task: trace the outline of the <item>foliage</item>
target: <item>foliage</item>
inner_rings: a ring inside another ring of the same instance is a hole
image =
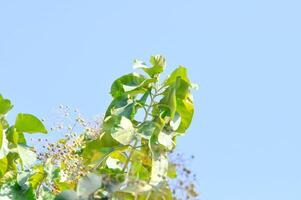
[[[151,67],[138,60],[134,60],[134,67],[139,69],[145,74],[132,73],[122,76],[113,82],[110,92],[113,98],[105,114],[104,118],[96,128],[87,127],[79,134],[72,133],[74,127],[70,127],[66,137],[43,146],[44,151],[39,153],[32,147],[28,146],[24,134],[47,133],[45,126],[38,118],[30,114],[21,113],[17,115],[14,125],[9,125],[5,117],[9,110],[13,107],[10,101],[0,96],[0,199],[47,199],[54,200],[124,199],[131,200],[137,199],[141,200],[148,199],[176,199],[169,185],[169,180],[177,178],[177,165],[169,160],[169,154],[175,149],[177,136],[184,135],[192,120],[194,109],[192,96],[190,90],[193,85],[188,78],[186,68],[179,66],[164,80],[160,83],[160,75],[164,70],[166,65],[164,56],[156,55],[150,58]],[[197,195],[192,185],[188,197],[194,197]],[[77,123],[86,124],[82,118],[78,118]]]

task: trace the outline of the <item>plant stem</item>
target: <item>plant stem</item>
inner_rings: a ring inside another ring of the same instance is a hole
[[[132,148],[127,159],[125,164],[122,170],[124,172],[128,166],[129,163],[133,153],[136,148],[138,143],[138,139],[136,138]],[[144,107],[145,111],[145,115],[142,123],[146,121],[150,111],[153,105],[154,101],[154,99],[151,93],[150,94],[151,101],[150,104],[146,110]],[[155,90],[155,92],[154,97],[157,93],[157,90]]]
[[[132,148],[128,157],[124,166],[122,170],[124,172],[128,166],[129,162],[134,151],[135,150],[138,143],[138,139],[136,139]]]

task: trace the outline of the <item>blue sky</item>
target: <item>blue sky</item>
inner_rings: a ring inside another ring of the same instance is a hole
[[[6,97],[11,99],[15,106],[11,117],[20,112],[33,113],[40,117],[47,116],[58,104],[65,104],[79,108],[88,118],[104,112],[111,99],[108,93],[112,81],[122,74],[131,72],[133,59],[138,58],[147,61],[150,55],[159,53],[165,55],[168,60],[168,73],[179,64],[186,66],[193,81],[199,84],[199,90],[194,92],[196,111],[194,120],[186,136],[179,140],[179,150],[188,154],[196,154],[196,159],[192,165],[193,169],[197,174],[202,200],[284,200],[301,200],[301,163],[300,159],[301,147],[301,103],[300,87],[301,83],[301,50],[300,1],[286,0],[254,0],[250,1],[244,0],[181,1],[175,0],[157,1],[34,1],[0,1],[0,92]]]

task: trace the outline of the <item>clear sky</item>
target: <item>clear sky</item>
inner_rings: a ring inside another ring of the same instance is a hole
[[[108,93],[112,81],[119,76],[132,71],[132,62],[135,57],[146,61],[153,54],[164,54],[168,62],[168,73],[180,63],[187,67],[193,81],[199,84],[199,90],[194,93],[196,108],[195,118],[186,136],[179,139],[179,150],[189,154],[196,154],[196,159],[193,164],[193,170],[198,174],[201,200],[301,200],[301,127],[301,53],[301,4],[299,0],[210,0],[181,1],[177,0],[145,1],[138,0],[124,1],[77,1],[73,0],[31,1],[10,1],[0,1],[0,92],[6,97],[11,99],[15,106],[11,116],[19,112],[33,113],[40,117],[47,116],[58,104],[66,104],[78,108],[88,117],[104,112],[111,99]]]

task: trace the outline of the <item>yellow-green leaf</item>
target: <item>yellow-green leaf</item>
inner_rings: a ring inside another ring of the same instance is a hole
[[[34,115],[21,113],[17,115],[17,116],[15,124],[15,127],[18,132],[35,133],[47,133],[47,131],[45,127],[41,121],[36,117]]]

